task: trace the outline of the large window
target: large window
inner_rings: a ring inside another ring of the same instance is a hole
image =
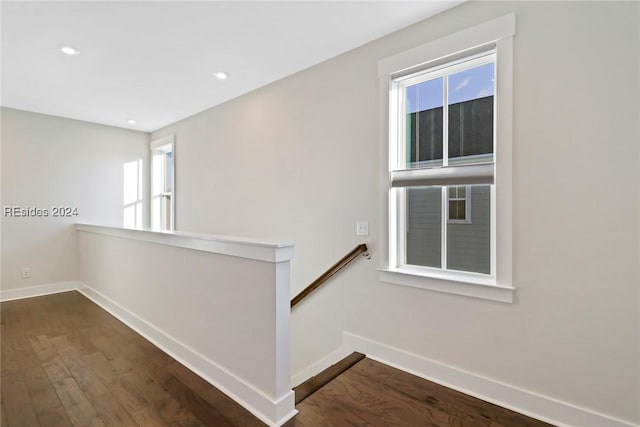
[[[383,237],[388,243],[388,251],[382,255],[381,279],[385,281],[505,301],[512,301],[511,270],[511,135],[512,36],[515,32],[515,18],[510,15],[382,60],[379,65],[385,99],[389,102],[383,130],[387,135],[388,166],[382,171],[389,184],[383,199],[388,207],[387,228]]]
[[[391,166],[393,207],[397,212],[399,229],[397,236],[397,265],[434,268],[446,271],[462,271],[492,276],[492,267],[494,231],[491,226],[494,210],[491,194],[494,190],[493,183],[494,144],[495,51],[490,50],[394,79],[391,86],[392,97],[390,101],[397,106],[392,122],[397,123],[394,141],[397,163]],[[475,222],[469,222],[467,187],[476,201]]]

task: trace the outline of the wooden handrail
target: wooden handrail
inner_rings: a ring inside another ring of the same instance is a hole
[[[367,251],[367,244],[360,244],[351,251],[319,277],[315,280],[296,296],[291,301],[291,309],[300,302],[307,296],[310,294],[331,277],[334,275],[359,255]]]

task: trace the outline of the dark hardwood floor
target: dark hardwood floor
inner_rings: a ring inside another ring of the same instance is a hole
[[[502,427],[533,427],[550,426],[545,423],[461,393],[372,360],[365,358],[317,391],[296,406],[299,412],[295,418],[286,423],[284,427],[347,426],[447,426],[469,427],[473,426]]]
[[[64,426],[265,426],[262,422],[239,405],[77,292],[59,294],[1,303],[1,386],[0,425],[9,427]],[[300,413],[285,427],[363,426],[449,426],[534,427],[549,425],[427,381],[404,372],[354,354],[346,371],[326,384],[322,375],[310,380],[300,391],[300,395],[313,393],[296,406]],[[342,369],[339,364],[331,369]],[[323,387],[314,392],[316,385]]]
[[[262,422],[239,405],[77,292],[68,292],[59,294],[1,303],[1,415],[0,425],[9,427],[68,426],[265,426]]]

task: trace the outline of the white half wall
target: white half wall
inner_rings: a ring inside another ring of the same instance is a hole
[[[96,222],[121,226],[123,219],[123,164],[140,159],[147,164],[149,135],[145,133],[1,107],[1,195],[2,219],[1,258],[2,272],[0,286],[3,291],[77,280],[80,274],[74,224],[78,221]],[[6,215],[4,209],[14,207],[48,210],[49,217],[13,217]],[[78,216],[54,217],[51,209],[57,206],[77,208]],[[25,267],[30,269],[30,278],[22,278],[22,271]]]
[[[293,394],[290,383],[290,260],[293,254],[293,246],[229,238],[222,239],[211,236],[123,229],[89,225],[78,225],[78,239],[85,286],[82,292],[179,361],[234,399],[269,425],[280,425],[295,414]]]
[[[292,312],[292,374],[300,373],[340,347],[344,330],[449,366],[636,424],[640,423],[640,281],[639,100],[640,4],[636,2],[470,2],[153,133],[154,138],[173,133],[176,137],[177,229],[199,232],[280,238],[296,242],[296,258],[292,267],[292,294],[297,293],[358,243],[367,242],[373,258],[352,263]],[[516,15],[517,33],[514,39],[513,248],[513,284],[517,289],[513,305],[383,283],[378,279],[379,181],[379,84],[377,70],[379,60],[512,12]],[[369,220],[370,235],[364,239],[354,233],[357,220]]]

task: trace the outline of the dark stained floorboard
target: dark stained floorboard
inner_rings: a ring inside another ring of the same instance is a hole
[[[231,399],[77,292],[59,294],[1,303],[1,382],[0,425],[11,427],[62,426],[172,426],[261,427],[263,423]],[[548,424],[469,396],[366,358],[359,361],[297,405],[299,413],[286,427],[377,426],[540,427]]]
[[[414,426],[499,427],[537,427],[550,426],[545,423],[442,386],[369,359],[363,359],[300,403],[296,407],[299,413],[294,419],[285,424],[285,427],[338,426]]]
[[[1,390],[0,425],[4,427],[111,426],[176,426],[257,427],[266,425],[241,406],[176,361],[112,316],[76,291],[1,303]]]

